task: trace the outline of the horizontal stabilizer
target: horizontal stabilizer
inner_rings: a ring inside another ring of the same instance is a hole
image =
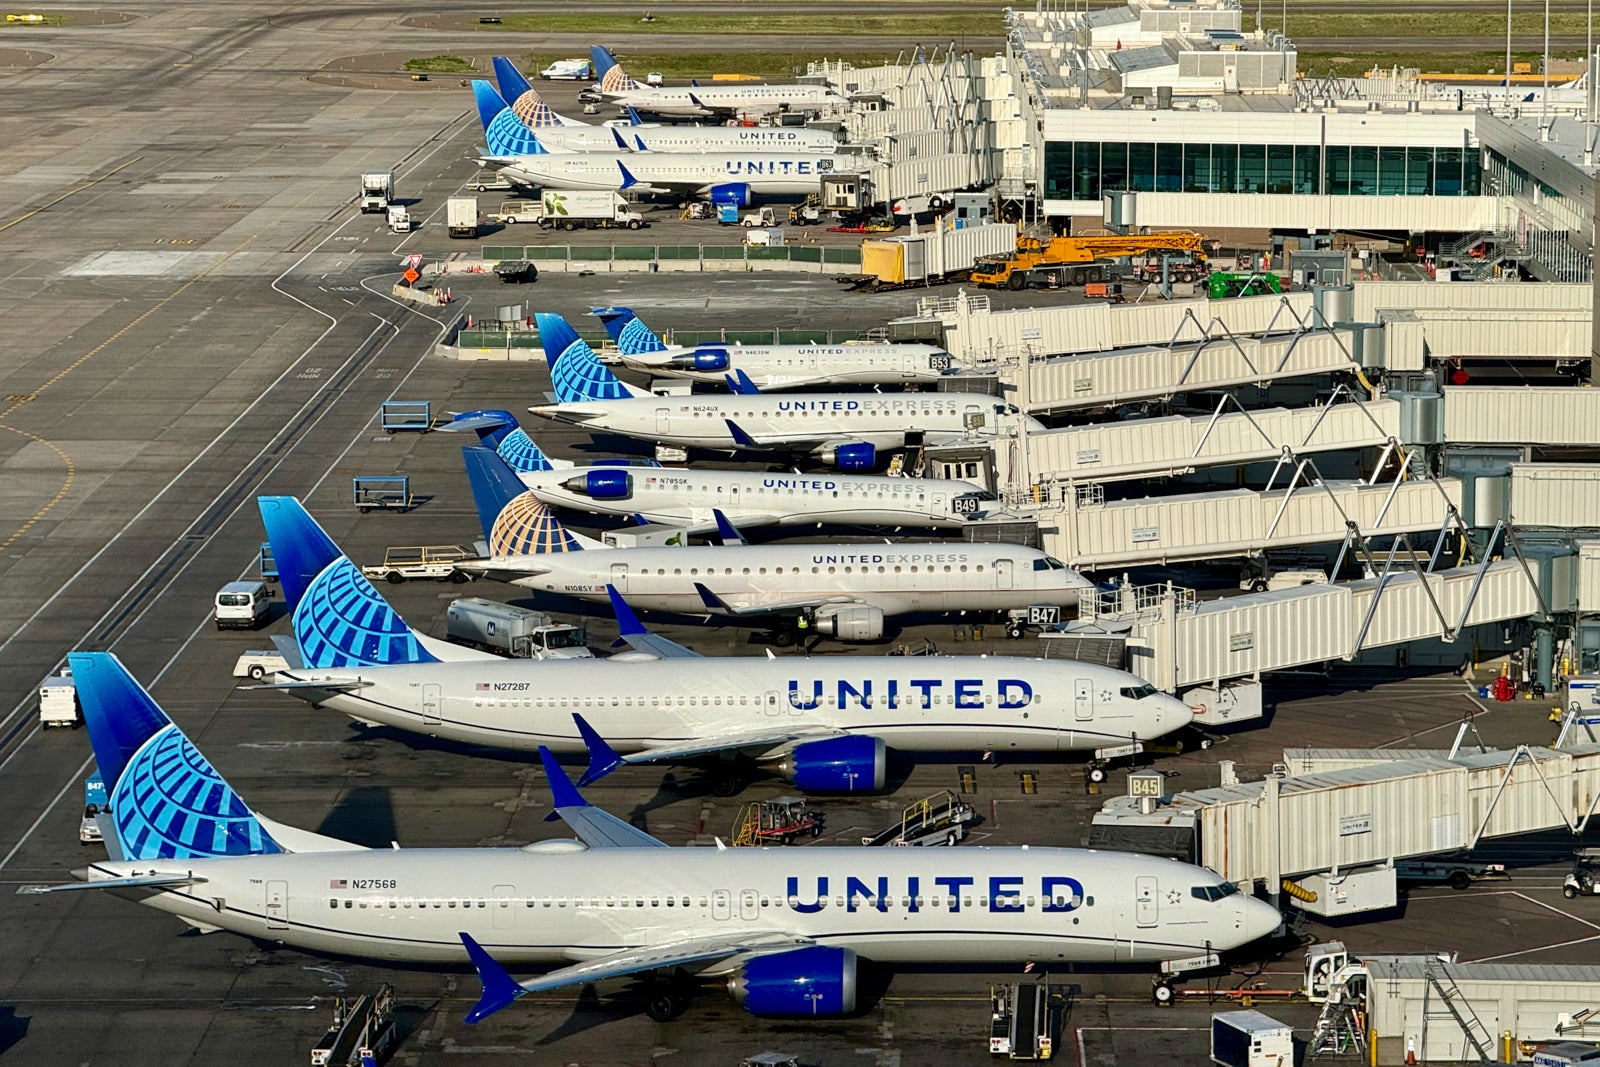
[[[111,890],[137,888],[168,888],[205,883],[206,878],[189,875],[149,875],[141,876],[103,879],[54,885],[23,885],[16,892],[22,895],[37,895],[51,893],[90,890]]]

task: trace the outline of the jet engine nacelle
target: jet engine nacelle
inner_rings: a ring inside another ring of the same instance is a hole
[[[797,746],[775,766],[776,770],[802,790],[810,792],[880,792],[884,787],[887,771],[887,749],[884,741],[878,737],[851,734],[803,743]]]
[[[587,470],[563,482],[565,488],[597,500],[616,500],[629,498],[632,492],[631,475],[627,470],[612,468],[597,468]]]
[[[750,203],[751,197],[749,185],[745,183],[726,183],[712,186],[710,190],[710,199],[713,204],[734,204],[741,207],[746,206]]]
[[[682,362],[687,363],[692,370],[710,372],[723,372],[729,369],[731,362],[728,352],[724,349],[697,349]]]
[[[813,627],[817,632],[846,641],[873,641],[881,638],[885,630],[885,615],[881,608],[868,605],[838,605],[821,607],[813,614]]]
[[[836,1016],[854,1013],[857,1001],[857,955],[853,950],[823,946],[810,946],[776,954],[759,956],[748,961],[728,981],[728,991],[747,1011],[756,1016]]]
[[[876,464],[876,447],[867,441],[830,446],[822,450],[821,457],[824,462],[841,470],[872,470]]]

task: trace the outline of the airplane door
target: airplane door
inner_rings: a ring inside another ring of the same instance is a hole
[[[1094,718],[1093,699],[1093,683],[1091,679],[1079,678],[1074,681],[1074,712],[1076,721],[1088,721]]]
[[[759,893],[753,889],[745,889],[740,892],[740,919],[747,921],[753,921],[759,918]]]
[[[280,880],[268,880],[265,885],[264,911],[266,918],[266,929],[271,930],[283,930],[288,928],[287,913],[287,882]]]
[[[1013,561],[1008,559],[995,560],[993,567],[995,578],[995,588],[1000,589],[1010,589],[1014,587]]]
[[[720,889],[713,892],[712,897],[712,918],[717,921],[725,921],[731,918],[731,896],[728,890]]]
[[[493,929],[510,929],[513,924],[515,887],[507,884],[493,886],[492,911],[491,915]]]
[[[929,514],[942,517],[946,513],[947,503],[947,497],[943,494],[933,494],[932,501],[929,510]]]
[[[1136,926],[1146,928],[1155,926],[1158,918],[1158,888],[1156,876],[1139,876],[1135,878],[1136,898]]]
[[[628,594],[628,565],[624,563],[612,563],[609,583],[614,586],[620,594]]]
[[[437,684],[424,684],[422,688],[422,705],[425,724],[438,724],[441,720],[440,716],[441,686]]]
[[[656,429],[658,433],[665,434],[669,432],[670,426],[670,409],[665,407],[659,407],[655,409],[656,419]]]
[[[764,700],[765,713],[770,716],[776,716],[782,714],[785,701],[779,691],[773,690],[766,692]],[[790,706],[790,714],[799,714],[800,709]]]

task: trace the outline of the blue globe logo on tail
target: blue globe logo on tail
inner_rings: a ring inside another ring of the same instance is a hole
[[[553,390],[560,403],[623,399],[633,395],[627,388],[598,358],[588,344],[578,337],[570,325],[559,315],[539,312],[536,316],[537,327],[550,369]]]
[[[508,502],[496,518],[488,539],[491,556],[504,557],[579,551],[582,547],[559,522],[551,511],[531,493],[525,493]]]
[[[406,663],[437,662],[437,658],[422,648],[414,633],[347,558],[340,557],[313,580],[293,615],[293,630],[306,667],[319,669]]]
[[[511,468],[518,472],[539,472],[552,470],[553,466],[543,452],[520,427],[505,435],[496,450]]]
[[[174,724],[169,724],[151,737],[134,755],[112,791],[112,811],[126,857],[138,859],[198,858],[265,854],[283,851],[217,772]]]
[[[665,346],[655,334],[638,318],[634,318],[623,326],[617,337],[617,345],[620,352],[631,355],[665,350]]]

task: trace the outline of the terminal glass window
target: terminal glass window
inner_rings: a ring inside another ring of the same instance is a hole
[[[1128,145],[1121,143],[1108,142],[1101,144],[1101,192],[1127,190],[1128,154]]]
[[[1155,191],[1155,145],[1148,143],[1133,143],[1128,146],[1128,189],[1135,191]]]
[[[1239,175],[1240,191],[1248,193],[1257,193],[1265,191],[1266,145],[1240,145],[1239,150]]]
[[[1178,192],[1184,189],[1184,146],[1176,143],[1162,143],[1155,146],[1156,156],[1156,190],[1162,192]]]
[[[1436,148],[1435,153],[1435,195],[1461,195],[1463,150],[1458,148]]]
[[[1238,184],[1238,146],[1226,144],[1217,145],[1213,144],[1211,153],[1212,163],[1212,187],[1215,192],[1230,193],[1241,191]]]
[[[1432,149],[1412,147],[1407,152],[1406,190],[1407,195],[1432,195],[1434,191],[1433,171],[1434,153]]]
[[[1314,145],[1296,145],[1295,150],[1295,173],[1293,193],[1303,195],[1317,194],[1322,192],[1319,179],[1321,169],[1320,148]]]
[[[1293,192],[1294,160],[1294,145],[1268,145],[1267,150],[1267,192],[1278,194],[1287,194]]]
[[[1211,192],[1211,146],[1204,144],[1189,144],[1183,146],[1184,172],[1184,192]]]
[[[1352,146],[1350,150],[1351,159],[1350,190],[1351,195],[1375,195],[1377,189],[1378,149],[1374,146]]]
[[[1349,195],[1351,191],[1350,174],[1350,150],[1348,146],[1330,146],[1324,149],[1324,173],[1325,193],[1329,195]]]
[[[1405,194],[1406,176],[1406,160],[1407,152],[1404,147],[1383,147],[1378,150],[1378,195],[1401,195]]]

